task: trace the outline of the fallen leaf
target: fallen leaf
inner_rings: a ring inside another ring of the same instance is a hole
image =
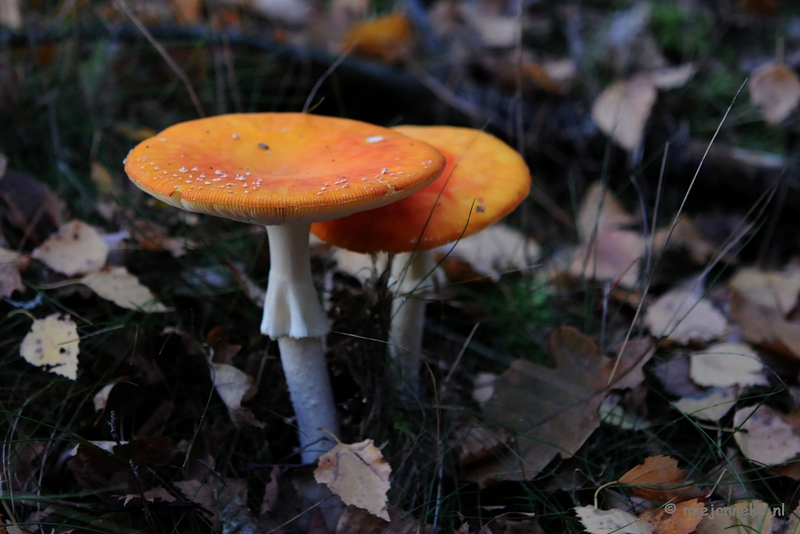
[[[704,395],[706,390],[698,386],[690,379],[689,372],[690,364],[688,355],[684,353],[677,353],[671,358],[652,367],[651,371],[659,380],[668,394],[677,397],[698,397]]]
[[[668,456],[660,455],[646,458],[644,463],[636,466],[619,478],[618,482],[630,486],[636,496],[652,501],[665,502],[677,499],[681,500],[699,497],[704,493],[698,488],[693,486],[686,478],[686,471],[679,468],[677,460]]]
[[[465,4],[460,5],[459,13],[476,32],[482,44],[488,48],[506,48],[514,46],[518,43],[522,27],[517,16],[506,16],[487,13],[480,10],[480,4]]]
[[[224,364],[210,363],[212,379],[217,392],[227,407],[233,421],[238,426],[255,426],[263,429],[264,424],[258,421],[250,410],[241,406],[241,403],[251,398],[257,391],[253,378],[232,365]]]
[[[638,223],[636,217],[628,213],[616,197],[599,182],[595,182],[587,189],[578,211],[578,218],[577,227],[582,242],[589,242],[593,235],[605,232],[605,231],[622,229]]]
[[[693,341],[709,341],[723,335],[727,329],[727,320],[707,299],[696,296],[694,292],[686,289],[676,288],[662,295],[656,302],[649,306],[645,315],[644,322],[652,334],[657,337],[665,337],[678,344],[686,345]]]
[[[465,424],[455,429],[451,441],[458,452],[458,459],[461,466],[469,465],[490,456],[493,452],[513,441],[513,437],[503,428],[489,428],[482,426],[473,421],[472,424]]]
[[[675,503],[675,507],[673,511],[669,513],[662,507],[653,512],[649,512],[640,516],[652,525],[654,534],[689,534],[695,531],[696,527],[702,521],[703,516],[699,514],[695,515],[694,510],[702,510],[704,503],[696,499],[693,499],[688,501]]]
[[[755,70],[751,75],[748,84],[752,103],[759,107],[762,115],[768,124],[775,125],[783,121],[797,106],[800,101],[800,80],[793,70],[780,63],[768,62]]]
[[[21,278],[18,266],[21,258],[20,254],[2,247],[0,247],[0,298],[6,297],[10,297],[14,291],[24,292],[25,288]]]
[[[528,272],[532,267],[532,263],[538,259],[540,252],[538,244],[517,230],[506,225],[500,224],[495,224],[476,233],[450,244],[440,247],[434,250],[442,256],[445,263],[455,259],[461,260],[467,263],[478,275],[487,276],[494,281],[498,281],[502,274],[510,272]],[[447,273],[447,266],[443,265]]]
[[[9,225],[16,228],[24,238],[25,242],[38,245],[44,237],[56,230],[61,223],[60,205],[56,197],[49,188],[28,174],[12,170],[8,170],[0,176],[0,219],[8,221]]]
[[[12,30],[18,30],[22,28],[23,24],[23,18],[19,0],[4,0],[0,5],[0,26],[8,28]]]
[[[494,453],[492,457],[466,469],[465,478],[484,484],[493,480],[525,480],[537,475],[556,455],[566,458],[575,453],[600,424],[598,409],[608,391],[607,384],[615,361],[604,356],[593,342],[571,327],[564,327],[554,332],[550,339],[552,357],[556,364],[555,368],[542,367],[525,360],[518,360],[494,381],[494,393],[484,407],[485,418],[495,425],[501,425],[515,433],[516,446],[513,451],[506,447]],[[629,344],[614,374],[624,388],[632,385],[624,379],[630,374],[638,374],[637,369],[653,355],[653,344],[649,340]]]
[[[679,88],[687,83],[697,70],[692,62],[674,67],[667,67],[648,73],[656,88],[664,90]]]
[[[580,245],[575,249],[574,258],[567,271],[576,278],[586,278],[603,281],[611,281],[623,287],[632,288],[636,286],[640,277],[640,261],[645,251],[645,241],[640,233],[626,230],[612,230],[597,234],[595,241],[591,243]]]
[[[387,524],[386,520],[379,518],[360,508],[351,505],[346,507],[336,526],[336,534],[432,534],[433,530],[422,521],[411,516],[406,512],[394,506],[389,506],[388,511],[392,522]]]
[[[740,502],[726,506],[716,506],[706,505],[707,515],[703,517],[695,532],[699,534],[772,534],[772,528],[773,516],[767,503],[758,500]]]
[[[163,487],[157,487],[141,493],[122,495],[116,497],[123,506],[133,505],[142,506],[142,498],[151,503],[168,502],[175,502],[176,498],[172,495]]]
[[[744,456],[750,460],[768,466],[786,463],[800,455],[800,436],[798,436],[796,422],[766,405],[758,405],[746,407],[735,411],[733,425],[738,429],[734,435],[735,440]]]
[[[767,377],[763,373],[764,367],[759,357],[748,345],[741,343],[718,343],[708,347],[702,351],[693,353],[690,357],[690,376],[697,385],[715,387],[768,385]]]
[[[684,397],[672,403],[676,408],[685,414],[695,418],[711,422],[717,422],[723,417],[735,406],[737,398],[732,388],[711,388],[709,391],[698,396],[690,396]]]
[[[611,137],[614,142],[627,151],[633,151],[641,144],[644,134],[645,125],[657,96],[656,88],[653,80],[646,76],[638,76],[629,80],[616,82],[604,90],[596,99],[592,107],[592,117],[600,130]]]
[[[94,395],[93,399],[93,403],[95,411],[99,412],[105,409],[111,391],[118,382],[113,382],[109,384],[106,384],[99,392]]]
[[[737,291],[750,301],[764,307],[774,309],[786,316],[795,306],[800,292],[800,266],[792,265],[781,271],[764,271],[754,268],[741,268],[728,282],[730,287]]]
[[[89,274],[80,279],[80,283],[88,286],[99,296],[116,304],[122,308],[141,311],[147,313],[160,313],[169,311],[164,305],[157,301],[149,289],[140,283],[138,279],[123,267],[115,266],[110,266],[103,269]]]
[[[185,481],[177,481],[172,484],[177,487],[187,500],[200,505],[202,511],[211,513],[210,522],[216,533],[222,531],[218,516],[214,489],[210,483],[203,483],[197,480],[192,479]]]
[[[317,482],[326,484],[334,494],[338,495],[344,503],[364,509],[376,516],[389,522],[390,518],[387,507],[387,493],[390,487],[389,478],[392,467],[384,460],[380,450],[373,445],[373,441],[369,439],[358,443],[348,444],[338,442],[335,447],[320,457],[314,475]]]
[[[665,250],[674,249],[683,249],[687,251],[690,259],[695,263],[703,265],[711,258],[713,257],[716,251],[716,246],[701,233],[697,228],[694,222],[689,217],[683,217],[678,220],[673,230],[671,225],[655,231],[653,252],[656,253],[666,246]]]
[[[54,270],[69,276],[88,273],[102,268],[105,264],[109,249],[98,231],[91,226],[78,220],[73,220],[61,226],[56,234],[51,236],[32,252],[32,257],[41,261]]]
[[[358,23],[349,29],[344,39],[343,50],[352,47],[352,52],[392,63],[400,61],[407,57],[412,35],[412,28],[407,18],[401,14],[393,13]]]
[[[629,513],[617,509],[607,510],[600,510],[592,506],[582,506],[574,509],[585,529],[591,534],[653,534],[653,527],[646,521],[638,518]]]
[[[795,361],[800,360],[800,324],[786,321],[782,314],[773,308],[761,306],[752,302],[736,292],[730,299],[730,318],[737,323],[745,340],[789,357]]]
[[[244,5],[265,18],[288,25],[295,26],[299,26],[306,23],[312,10],[311,6],[304,0],[249,0]]]
[[[24,338],[20,347],[20,355],[28,362],[39,367],[48,366],[49,371],[66,377],[75,381],[77,374],[79,347],[79,339],[76,324],[68,318],[62,319],[57,313],[42,319],[36,319],[33,323],[30,331]]]

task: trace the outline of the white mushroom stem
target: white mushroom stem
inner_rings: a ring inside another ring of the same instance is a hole
[[[395,283],[395,297],[392,308],[392,318],[389,336],[389,353],[402,381],[414,394],[418,394],[420,390],[419,370],[422,352],[422,341],[425,317],[426,297],[433,286],[433,275],[436,265],[431,250],[423,250],[410,253],[400,253],[395,256],[392,265],[392,278]]]
[[[312,280],[308,239],[310,223],[288,223],[280,226],[267,226],[271,264],[261,327],[262,333],[278,341],[281,360],[297,422],[303,463],[311,463],[334,445],[333,440],[321,428],[339,435],[338,419],[325,359],[324,336],[329,330],[327,317],[322,309]]]

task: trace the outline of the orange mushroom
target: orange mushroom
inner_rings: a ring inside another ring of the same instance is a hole
[[[400,126],[393,129],[412,138],[430,143],[445,156],[447,163],[442,175],[435,181],[405,199],[381,208],[361,212],[343,218],[312,224],[311,231],[320,239],[349,250],[365,253],[382,251],[398,253],[393,262],[393,275],[399,282],[393,320],[390,333],[390,353],[398,362],[401,374],[414,390],[418,390],[418,360],[421,350],[424,315],[424,294],[430,287],[429,279],[435,267],[430,249],[452,242],[477,232],[508,215],[528,194],[531,180],[529,171],[522,157],[508,145],[491,135],[475,129],[451,127]]]
[[[388,129],[356,121],[294,113],[227,114],[177,124],[136,146],[125,160],[125,172],[138,187],[166,203],[188,211],[220,216],[244,222],[266,225],[269,241],[271,265],[260,332],[278,340],[281,358],[299,429],[303,461],[311,462],[333,445],[321,427],[338,434],[338,423],[324,356],[323,336],[328,332],[328,322],[312,282],[308,244],[309,224],[396,202],[435,179],[445,166],[445,160],[433,147]]]

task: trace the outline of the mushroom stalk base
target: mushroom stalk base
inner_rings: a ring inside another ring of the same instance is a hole
[[[339,425],[326,363],[322,338],[307,338],[297,339],[285,336],[278,338],[281,360],[297,421],[303,463],[313,463],[325,452],[331,449],[336,444],[330,436],[320,430],[324,428],[335,435],[339,436]]]
[[[308,238],[310,231],[310,223],[286,223],[279,226],[267,226],[271,264],[264,306],[264,313],[261,325],[261,333],[275,339],[285,336],[299,338],[324,336],[329,330],[327,317],[322,308],[312,279]]]
[[[392,277],[396,284],[396,295],[392,307],[392,318],[389,337],[390,341],[389,353],[401,377],[403,383],[415,395],[420,393],[419,369],[422,352],[422,341],[424,326],[426,302],[425,298],[433,286],[432,282],[433,272],[436,266],[431,252],[427,250],[410,253],[403,253],[395,255],[392,266]]]

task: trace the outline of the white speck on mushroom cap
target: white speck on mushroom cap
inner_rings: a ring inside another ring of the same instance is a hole
[[[367,137],[365,141],[368,143],[375,143],[383,141],[385,139],[383,136],[378,135],[374,136]]]
[[[237,140],[240,138],[239,134],[235,133],[233,134],[232,135],[232,139]]]

